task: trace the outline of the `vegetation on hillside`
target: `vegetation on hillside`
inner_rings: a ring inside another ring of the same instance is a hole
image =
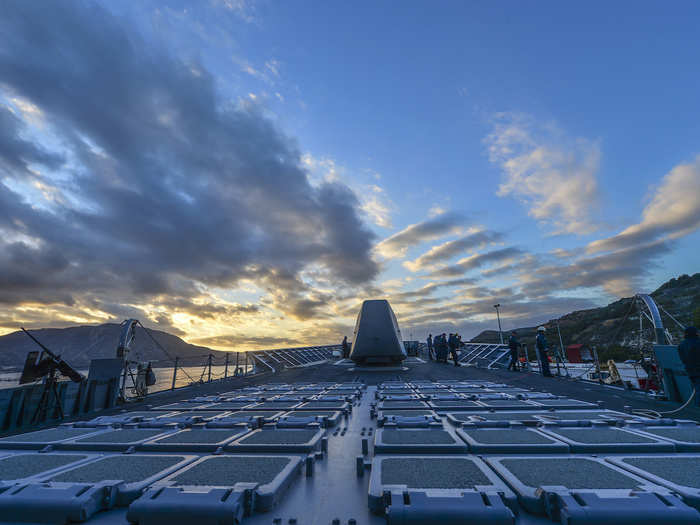
[[[559,328],[561,332],[561,339],[564,347],[573,344],[584,344],[596,349],[602,362],[612,359],[616,361],[639,358],[642,351],[649,351],[654,338],[654,331],[649,321],[643,317],[643,328],[640,335],[640,311],[634,296],[618,300],[603,307],[572,312],[557,319],[553,319],[543,324],[547,330],[547,336],[550,346],[559,346]],[[682,275],[666,282],[651,294],[660,309],[664,327],[670,332],[674,342],[679,342],[683,336],[683,331],[669,316],[673,316],[680,324],[700,326],[700,272],[693,275]],[[536,333],[536,327],[517,328],[521,341],[533,350]],[[481,333],[471,341],[475,342],[499,342],[498,331],[490,330]]]

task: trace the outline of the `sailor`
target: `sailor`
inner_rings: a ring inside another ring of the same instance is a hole
[[[695,405],[700,408],[700,338],[698,338],[698,331],[696,327],[690,326],[685,328],[684,339],[678,347],[678,351],[692,385],[695,391]]]
[[[445,333],[442,333],[439,337],[439,344],[437,347],[436,356],[436,360],[446,363],[447,361],[448,348],[447,337]]]
[[[348,345],[347,336],[344,336],[344,338],[342,342],[342,354],[343,358],[347,358],[349,355],[349,349]]]
[[[536,346],[540,367],[540,371],[543,376],[548,377],[552,377],[549,367],[549,363],[547,349],[547,342],[545,336],[545,326],[541,326],[537,328]]]
[[[433,360],[433,343],[432,334],[429,334],[427,340],[428,356],[430,360]]]
[[[455,366],[459,366],[458,358],[457,354],[458,336],[455,332],[455,334],[450,333],[448,341],[448,346],[450,355],[453,359]]]
[[[509,371],[511,369],[514,371],[519,371],[518,354],[520,343],[517,338],[517,334],[514,330],[511,334],[508,342],[510,351],[510,355],[511,361],[508,367]]]

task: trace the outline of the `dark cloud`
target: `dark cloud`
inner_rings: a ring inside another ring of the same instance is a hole
[[[29,175],[29,165],[35,163],[51,168],[57,168],[63,164],[64,159],[61,155],[50,152],[39,145],[22,138],[20,134],[23,128],[23,121],[8,107],[0,105],[0,170],[4,172],[21,171],[25,176]]]
[[[488,264],[514,258],[524,253],[521,249],[514,247],[505,248],[471,256],[466,258],[455,264],[436,270],[430,274],[430,277],[452,277],[462,275],[467,272],[481,267]]]
[[[445,213],[415,224],[413,224],[382,241],[377,246],[377,250],[383,255],[387,257],[394,257],[401,256],[405,253],[407,249],[422,242],[436,239],[457,231],[465,224],[465,218],[459,214],[455,213]]]
[[[14,185],[0,184],[0,302],[66,303],[80,299],[106,303],[170,296],[192,298],[202,295],[201,285],[229,287],[244,279],[269,276],[263,284],[275,290],[289,284],[289,312],[300,318],[313,316],[323,298],[306,296],[299,275],[309,265],[322,265],[337,282],[357,285],[371,281],[379,270],[370,257],[373,235],[359,219],[357,197],[343,184],[328,182],[312,187],[302,166],[296,145],[253,107],[233,105],[217,92],[214,79],[199,62],[185,62],[129,30],[130,25],[92,2],[59,3],[8,2],[0,19],[0,84],[11,93],[29,101],[41,111],[50,146],[24,138],[25,124],[4,108],[0,113],[0,170]],[[30,176],[58,197],[37,207],[32,196],[18,193],[17,184],[31,183]],[[43,165],[48,170],[30,174],[27,168],[31,163]]]
[[[503,239],[503,234],[492,231],[484,230],[441,244],[432,248],[427,252],[423,254],[413,261],[403,263],[407,268],[414,272],[422,270],[437,263],[445,262],[455,256],[470,250],[480,249],[490,244],[496,243]]]

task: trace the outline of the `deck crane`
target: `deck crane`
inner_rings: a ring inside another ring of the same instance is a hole
[[[139,320],[131,318],[125,320],[120,324],[121,328],[121,332],[118,345],[116,351],[116,357],[123,360],[123,370],[120,393],[120,397],[122,401],[126,401],[126,392],[127,378],[131,378],[134,392],[137,398],[142,398],[146,396],[148,392],[148,386],[155,384],[155,375],[151,367],[151,363],[142,362],[141,360],[133,361],[129,359],[129,355],[135,336],[136,327],[141,324]],[[134,364],[136,365],[136,373],[131,369]]]

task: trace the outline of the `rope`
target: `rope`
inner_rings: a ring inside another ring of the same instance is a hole
[[[630,302],[630,306],[622,321],[618,326],[618,328],[609,344],[612,345],[616,340],[619,333],[623,327],[625,322],[626,322],[631,312],[633,307],[636,303],[635,299],[631,299]]]
[[[175,362],[175,360],[155,338],[151,335],[149,330],[138,320],[138,324],[143,328],[145,332],[154,343],[171,361]],[[183,368],[182,370],[191,382],[195,382],[194,378],[185,370]]]

